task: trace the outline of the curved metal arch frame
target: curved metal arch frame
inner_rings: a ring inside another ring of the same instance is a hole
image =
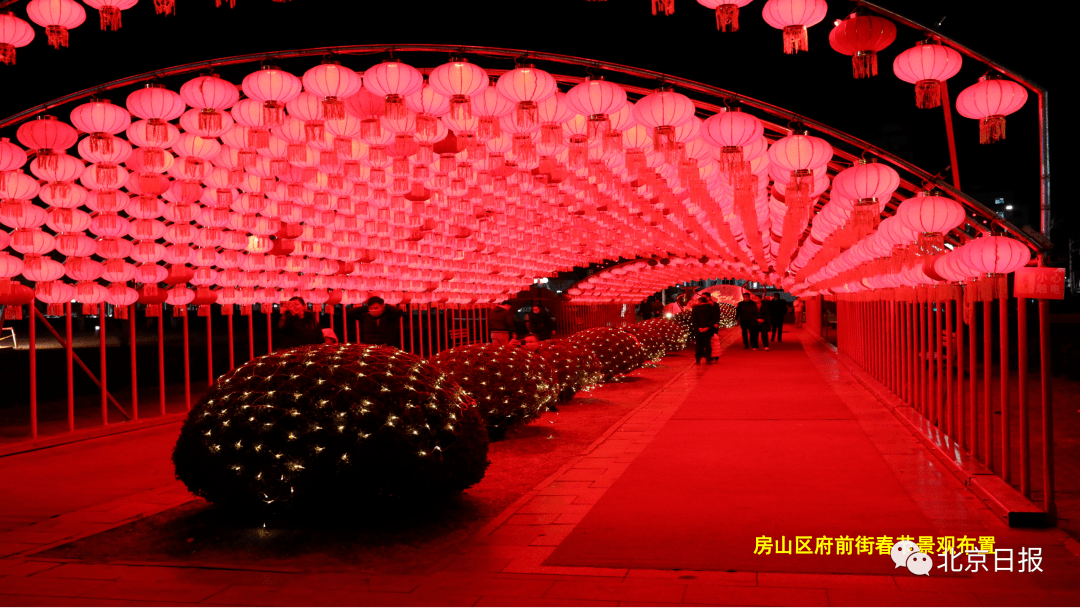
[[[525,58],[612,72],[680,87],[688,92],[743,104],[773,117],[789,121],[797,121],[830,138],[858,150],[858,154],[834,147],[834,152],[851,163],[867,152],[906,172],[923,183],[947,192],[982,217],[989,220],[1040,254],[1045,251],[1041,244],[1014,225],[999,217],[982,203],[922,169],[870,143],[818,121],[790,111],[782,107],[715,86],[658,72],[615,63],[552,53],[491,47],[433,44],[394,44],[390,45],[360,45],[321,47],[242,55],[190,63],[127,77],[60,97],[0,120],[0,129],[7,128],[54,108],[109,91],[150,81],[214,68],[266,61],[270,59],[303,58],[330,54],[358,56],[399,52],[455,53],[509,59]],[[763,121],[767,129],[778,134],[789,135],[790,129],[770,121]],[[553,74],[557,81],[568,84],[583,82],[584,77]],[[721,105],[695,100],[696,107],[714,112],[722,111]],[[642,87],[623,85],[628,92],[643,95],[652,91]],[[902,180],[901,186],[912,192],[921,189],[908,180]],[[981,231],[987,230],[969,219],[965,224]],[[487,70],[492,74],[499,74],[506,70]],[[879,8],[869,3],[861,3],[870,8]],[[929,30],[916,24],[912,27]]]

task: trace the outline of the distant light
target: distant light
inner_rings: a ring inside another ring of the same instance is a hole
[[[95,331],[100,330],[100,326],[95,326]]]
[[[1005,208],[1005,210],[1012,210],[1013,208],[1013,206],[1011,205],[1006,205]]]

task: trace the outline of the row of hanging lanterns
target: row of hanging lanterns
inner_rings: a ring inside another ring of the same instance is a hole
[[[246,76],[238,87],[210,73],[188,80],[175,92],[154,83],[130,93],[122,106],[100,98],[73,107],[69,123],[46,116],[19,125],[16,143],[0,140],[0,223],[13,231],[0,237],[0,263],[0,292],[19,276],[34,283],[37,298],[53,305],[74,299],[91,307],[100,304],[267,304],[299,293],[315,303],[357,302],[376,292],[393,301],[497,301],[529,285],[534,278],[608,259],[675,254],[681,259],[708,256],[710,268],[798,290],[826,289],[858,267],[851,251],[878,240],[880,214],[900,182],[895,170],[877,162],[857,165],[830,179],[831,145],[801,128],[770,143],[760,120],[735,108],[701,119],[689,97],[665,87],[632,102],[619,84],[591,78],[562,93],[549,73],[525,63],[491,81],[483,68],[456,58],[424,74],[403,62],[387,60],[361,74],[330,60],[298,76],[269,65]],[[949,201],[911,218],[920,254],[937,253],[960,204]],[[814,202],[832,187],[830,201],[814,216]]]

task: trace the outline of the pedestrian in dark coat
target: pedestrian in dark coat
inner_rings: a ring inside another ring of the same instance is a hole
[[[741,329],[744,349],[751,349],[751,338],[753,338],[753,348],[757,349],[757,342],[759,309],[756,303],[753,302],[749,293],[743,292],[743,300],[736,306],[736,319]]]
[[[711,338],[716,331],[716,327],[719,322],[718,308],[711,305],[707,296],[700,296],[691,310],[691,317],[694,330],[694,336],[696,344],[695,358],[696,364],[700,364],[703,358],[711,364],[714,360],[711,343]]]
[[[305,301],[299,297],[294,297],[281,305],[281,316],[278,323],[279,331],[273,341],[276,350],[286,350],[299,346],[324,343],[323,333],[320,327],[318,316],[307,308]]]
[[[769,303],[769,309],[771,317],[772,327],[772,337],[775,342],[782,342],[782,337],[784,320],[788,312],[788,303],[778,295],[775,295]]]
[[[404,314],[400,309],[392,305],[386,305],[383,299],[376,296],[369,298],[365,305],[349,311],[347,318],[353,322],[359,321],[358,341],[364,344],[381,345],[401,348],[402,341],[401,330],[401,320]]]
[[[516,322],[516,316],[510,305],[509,301],[503,301],[490,311],[488,322],[491,343],[495,345],[507,345],[514,341],[517,333]]]
[[[533,306],[527,314],[525,320],[528,331],[531,335],[535,335],[538,341],[548,340],[551,339],[554,329],[554,320],[550,312],[545,308],[538,306]]]
[[[759,333],[763,344],[764,350],[769,351],[769,335],[771,327],[771,313],[769,309],[769,302],[763,299],[758,306],[758,320],[757,333]],[[751,338],[756,350],[757,343],[757,335]]]

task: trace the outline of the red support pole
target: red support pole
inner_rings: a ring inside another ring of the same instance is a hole
[[[71,301],[64,303],[65,325],[65,334],[66,342],[65,346],[66,368],[67,398],[67,415],[69,432],[74,432],[75,428],[74,409],[73,363],[72,327],[71,312]]]
[[[254,311],[250,310],[247,316],[248,324],[248,335],[249,357],[249,361],[255,359],[254,350],[253,321]],[[332,326],[332,317],[331,319],[331,328]]]
[[[969,328],[969,382],[968,386],[969,392],[969,412],[968,417],[969,439],[969,453],[978,459],[979,443],[978,439],[977,392],[977,355],[978,335],[977,330],[978,326],[974,301],[970,301],[971,309],[970,315],[971,321]],[[974,285],[967,288],[974,289]]]
[[[183,333],[184,380],[185,400],[185,406],[187,410],[191,410],[191,393],[190,370],[190,362],[189,327],[187,309],[182,319]]]
[[[1021,298],[1017,300],[1018,356],[1018,395],[1020,446],[1020,491],[1025,498],[1030,498],[1031,492],[1030,465],[1030,436],[1028,402],[1028,393],[1027,310],[1027,301]]]
[[[35,439],[38,435],[37,392],[36,338],[36,301],[32,301],[29,305],[30,307],[29,322],[29,366],[30,384],[29,388],[31,423],[31,437]]]
[[[915,375],[915,390],[914,394],[916,411],[924,414],[923,375],[923,368],[922,361],[924,350],[924,339],[922,307],[922,303],[914,302],[915,322],[915,349],[913,360]]]
[[[164,307],[162,307],[157,326],[158,332],[158,370],[159,390],[160,412],[161,416],[166,416],[166,402],[165,379],[163,332],[163,326],[165,315]]]
[[[999,360],[1000,394],[1002,447],[1001,458],[1002,479],[1007,483],[1011,483],[1011,420],[1009,390],[1009,339],[1007,294],[1001,293],[998,300],[999,326]]]
[[[945,389],[944,394],[945,398],[943,422],[945,433],[955,441],[955,419],[953,393],[953,369],[955,353],[953,330],[953,321],[952,298],[943,300],[945,324],[945,336],[946,342],[944,350],[945,354]]]
[[[272,312],[273,310],[272,305],[262,304],[261,307],[269,307],[265,314],[266,318],[267,340],[267,354],[272,353],[273,352],[272,329]],[[343,328],[347,327],[346,321],[343,317]],[[346,335],[346,343],[348,341]]]
[[[904,402],[909,402],[909,395],[907,373],[908,367],[907,356],[908,358],[907,339],[907,303],[902,301],[898,301],[899,351],[899,395]]]
[[[102,425],[108,425],[108,418],[107,364],[106,339],[106,328],[105,303],[98,303],[98,309],[100,366],[101,403]]]
[[[208,387],[212,386],[214,381],[213,360],[212,322],[212,307],[208,306],[208,313],[206,317],[206,331],[207,353]]]
[[[1052,395],[1051,390],[1050,340],[1049,329],[1049,301],[1041,298],[1038,302],[1039,308],[1041,388],[1043,466],[1044,509],[1052,524],[1056,519],[1055,486],[1054,482],[1053,427]]]
[[[416,353],[415,344],[415,335],[413,329],[413,317],[411,304],[406,304],[406,315],[408,320],[409,330],[409,343],[410,347],[409,352]]]
[[[229,372],[235,369],[234,337],[233,311],[234,312],[232,304],[230,306],[229,314],[225,315],[227,319],[228,346],[229,366]]]
[[[965,405],[964,379],[965,371],[964,339],[963,300],[963,292],[958,290],[955,302],[956,324],[956,337],[955,341],[956,351],[956,398],[955,417],[956,437],[961,449],[968,449],[968,444],[964,417]]]
[[[984,440],[983,444],[984,464],[993,471],[994,458],[993,453],[993,429],[992,418],[993,414],[992,383],[992,302],[988,300],[983,302],[983,405],[983,424]]]
[[[943,390],[944,386],[943,377],[943,340],[942,336],[943,326],[943,315],[942,302],[939,300],[934,303],[934,307],[936,311],[934,322],[934,332],[936,373],[935,375],[934,422],[940,429],[943,425]]]
[[[432,313],[433,307],[431,303],[425,305],[427,309],[427,320],[428,356],[429,358],[436,355],[433,338],[435,334],[433,330],[433,317]]]
[[[132,400],[132,420],[138,420],[138,390],[137,365],[136,305],[130,304],[128,312],[130,345]]]

